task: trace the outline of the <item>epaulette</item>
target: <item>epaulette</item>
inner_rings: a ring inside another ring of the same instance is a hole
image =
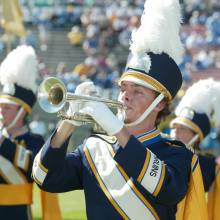
[[[184,144],[180,141],[174,139],[170,137],[170,135],[166,133],[162,133],[161,131],[161,137],[163,138],[164,142],[168,144],[169,145],[175,146],[178,147],[186,147],[185,144]]]
[[[200,149],[201,150],[197,150],[196,153],[203,156],[210,157],[210,158],[215,157],[212,153],[205,151],[204,151]]]
[[[186,149],[186,145],[180,141],[169,138],[164,138],[164,142],[168,144],[169,145],[173,146],[174,147],[185,147]]]

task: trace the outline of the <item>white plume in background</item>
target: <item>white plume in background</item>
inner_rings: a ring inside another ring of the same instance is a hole
[[[38,71],[38,64],[37,57],[34,50],[31,46],[22,45],[11,51],[3,61],[1,64],[0,69],[0,81],[3,86],[3,90],[12,90],[12,88],[15,83],[20,86],[31,90],[35,93],[37,86],[36,82]]]
[[[217,125],[219,128],[220,124],[220,84],[219,80],[217,83],[215,80],[215,85],[213,89],[214,90],[213,93],[215,93],[214,97],[212,98],[213,102],[213,107],[212,118],[217,128]]]
[[[215,123],[215,127],[220,125],[220,110],[219,112],[220,106],[220,82],[217,82],[210,78],[208,79],[201,80],[195,83],[190,87],[188,89],[178,105],[175,111],[175,113],[177,116],[181,114],[182,109],[187,108],[187,107],[199,113],[206,113],[210,120],[211,120]]]
[[[130,49],[133,55],[140,56],[147,52],[152,52],[156,54],[160,54],[163,52],[167,54],[178,64],[182,61],[183,50],[183,46],[181,42],[179,34],[180,30],[181,20],[181,8],[178,0],[146,0],[144,12],[141,19],[141,24],[139,28],[135,31],[133,31],[131,41]]]

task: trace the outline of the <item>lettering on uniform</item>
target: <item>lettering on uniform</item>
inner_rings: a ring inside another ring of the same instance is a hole
[[[159,170],[159,166],[160,162],[158,158],[157,159],[156,155],[152,155],[154,156],[153,160],[153,164],[151,168],[150,175],[150,176],[155,177],[157,176]]]
[[[150,158],[149,164],[143,177],[140,183],[141,183],[142,186],[146,188],[149,192],[153,194],[160,180],[162,171],[162,161],[154,154],[150,151],[149,151],[151,155]]]

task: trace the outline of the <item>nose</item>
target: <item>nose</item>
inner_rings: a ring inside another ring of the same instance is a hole
[[[132,98],[130,93],[128,93],[130,92],[126,90],[126,91],[121,92],[120,97],[123,102],[127,102],[131,100],[131,98]]]

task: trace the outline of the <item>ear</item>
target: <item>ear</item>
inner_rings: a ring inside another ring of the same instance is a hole
[[[166,101],[164,99],[159,103],[158,103],[156,107],[153,109],[157,112],[161,112],[166,106]]]

